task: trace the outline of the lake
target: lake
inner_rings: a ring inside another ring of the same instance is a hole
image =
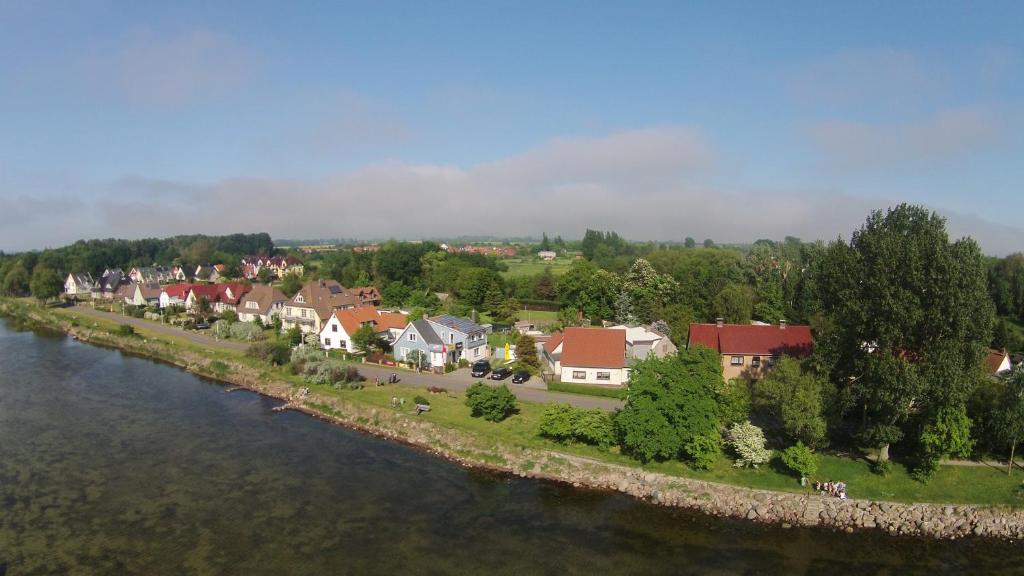
[[[418,450],[331,425],[300,413],[271,411],[280,402],[243,391],[227,393],[227,388],[163,364],[76,342],[64,336],[17,331],[0,319],[0,575],[51,574],[689,574],[1024,574],[1024,547],[1017,543],[982,540],[936,541],[807,529],[785,530],[657,507],[619,494],[582,491],[559,484],[465,469]]]

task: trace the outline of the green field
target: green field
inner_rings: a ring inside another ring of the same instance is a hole
[[[534,275],[539,273],[546,269],[550,269],[553,274],[558,275],[567,271],[571,265],[572,260],[567,258],[558,258],[552,261],[548,262],[533,258],[528,259],[514,258],[501,261],[508,266],[508,270],[501,273],[504,278],[513,278]]]

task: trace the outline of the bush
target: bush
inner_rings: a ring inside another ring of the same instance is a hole
[[[719,443],[716,438],[708,436],[695,436],[683,446],[683,451],[689,459],[690,466],[699,470],[707,470],[715,461],[719,451]]]
[[[226,339],[230,338],[230,323],[225,320],[218,320],[211,325],[211,333],[216,337],[222,339]]]
[[[546,407],[540,423],[539,433],[543,436],[559,442],[566,443],[579,442],[606,447],[614,443],[615,437],[614,421],[611,413],[598,409],[588,410],[574,407],[567,404],[551,404]]]
[[[516,402],[515,397],[505,384],[495,388],[479,382],[467,388],[466,397],[466,405],[471,408],[472,417],[482,417],[486,420],[493,422],[499,422],[513,414],[516,408]]]
[[[804,478],[809,478],[817,473],[817,457],[811,448],[798,441],[796,444],[784,450],[781,455],[781,460],[783,464]]]
[[[413,400],[414,404],[426,405],[430,405],[430,401],[426,398],[420,395],[416,395]]]
[[[135,336],[135,331],[133,326],[126,324],[120,324],[116,330],[116,334],[123,336]]]
[[[287,343],[283,341],[261,341],[251,344],[246,353],[247,355],[267,362],[276,365],[284,365],[290,360],[291,350]]]
[[[741,467],[746,467],[750,466],[755,468],[770,461],[773,452],[765,447],[765,437],[761,429],[748,421],[743,423],[735,423],[727,429],[727,443],[737,456],[734,466]]]
[[[225,310],[221,315],[222,319],[230,323],[234,323],[238,321],[238,315],[235,311],[229,310]]]
[[[251,323],[239,322],[230,325],[229,336],[233,339],[251,342],[265,338],[263,331],[257,326]]]
[[[469,367],[470,363],[468,359],[466,358],[460,358],[458,362],[458,368],[465,368]]]

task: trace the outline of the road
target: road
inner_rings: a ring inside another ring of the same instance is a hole
[[[498,382],[472,377],[467,367],[448,374],[421,373],[370,364],[364,364],[359,367],[361,373],[369,380],[376,378],[386,381],[391,373],[397,373],[400,379],[399,385],[414,388],[439,387],[454,391],[463,391],[475,382],[481,381],[498,386]],[[79,305],[73,308],[73,313],[83,317],[92,317],[140,328],[161,334],[184,338],[200,346],[245,352],[248,347],[246,343],[216,339],[205,334],[186,330],[148,320],[97,310],[85,305]],[[562,393],[549,391],[535,377],[524,385],[510,383],[510,379],[505,381],[510,390],[521,400],[544,403],[566,403],[583,408],[598,408],[606,410],[613,410],[624,406],[621,400],[610,398]]]

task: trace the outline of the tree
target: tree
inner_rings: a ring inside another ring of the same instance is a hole
[[[967,237],[950,243],[943,219],[924,208],[902,204],[885,212],[875,210],[847,244],[840,239],[830,244],[822,260],[818,281],[825,320],[815,348],[840,390],[846,409],[855,408],[861,423],[861,439],[878,447],[880,460],[888,460],[889,444],[908,434],[918,435],[921,428],[914,421],[917,415],[934,418],[943,409],[960,411],[971,392],[992,335],[993,305],[987,294],[985,261],[977,244]]]
[[[992,348],[999,350],[1004,350],[1008,348],[1010,344],[1010,340],[1008,326],[1005,318],[1000,318],[996,325],[993,335],[992,344],[991,343]]]
[[[549,239],[546,233],[542,233],[542,240],[539,246],[539,251],[550,251],[551,247]]]
[[[773,452],[765,447],[766,441],[762,430],[748,421],[742,423],[735,423],[729,427],[726,434],[728,446],[733,450],[737,457],[734,467],[757,467],[770,461]]]
[[[749,287],[734,282],[724,288],[713,298],[712,309],[716,318],[723,318],[726,323],[743,324],[749,323],[752,317],[753,309],[753,294]]]
[[[303,283],[301,278],[296,274],[291,273],[289,274],[285,274],[281,282],[280,287],[283,294],[290,298],[292,297],[302,289]]]
[[[195,311],[197,316],[205,320],[212,312],[212,308],[208,298],[205,296],[200,296],[196,301]]]
[[[386,344],[381,337],[376,334],[373,328],[370,324],[364,324],[351,336],[351,340],[354,347],[361,352],[368,353],[374,350],[381,350]]]
[[[30,276],[25,266],[20,261],[11,267],[3,279],[3,290],[4,294],[12,296],[20,296],[29,292],[30,286]]]
[[[825,398],[827,384],[824,379],[803,370],[799,361],[789,357],[783,357],[767,375],[753,385],[753,403],[756,408],[771,419],[779,423],[788,436],[809,446],[816,447],[824,445],[827,431],[824,414]]]
[[[684,246],[689,249],[692,248],[696,247],[696,242],[694,238],[690,237],[686,237],[684,242]]]
[[[921,433],[921,454],[914,472],[920,478],[928,477],[937,469],[941,459],[949,456],[964,457],[969,455],[973,446],[970,436],[972,423],[966,412],[966,408],[963,404],[958,406],[942,406],[937,413],[924,427]]]
[[[469,387],[466,392],[466,405],[471,408],[472,417],[482,417],[486,420],[493,422],[500,422],[515,412],[516,408],[515,396],[510,391],[507,386],[494,387],[478,382]]]
[[[259,283],[265,284],[269,284],[272,280],[271,273],[270,269],[266,267],[261,267],[259,271],[256,275],[256,278]]]
[[[709,238],[708,238],[703,241],[703,247],[707,248],[711,248],[715,246],[715,243]]]
[[[672,300],[679,286],[672,277],[666,274],[660,274],[646,259],[638,258],[622,278],[620,299],[625,300],[626,304],[621,308],[628,309],[628,313],[617,310],[620,316],[619,320],[625,322],[625,316],[634,316],[637,321],[645,323],[652,321],[655,311],[667,305]]]
[[[30,288],[32,295],[42,303],[44,303],[60,295],[63,289],[63,280],[55,270],[41,266],[37,266],[34,270],[30,284]]]
[[[995,421],[999,437],[1010,447],[1008,466],[1008,475],[1012,471],[1014,455],[1017,444],[1024,438],[1024,367],[1018,365],[1007,380],[1007,385],[1001,402],[1000,409]]]
[[[535,340],[531,335],[523,334],[518,337],[516,348],[517,361],[521,365],[529,368],[531,372],[537,371],[540,366],[540,361],[537,353]]]
[[[783,464],[798,474],[803,478],[809,478],[815,475],[817,472],[818,463],[817,458],[812,449],[797,441],[797,443],[784,450],[781,455],[781,460]]]

